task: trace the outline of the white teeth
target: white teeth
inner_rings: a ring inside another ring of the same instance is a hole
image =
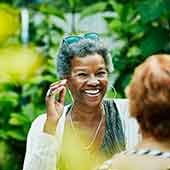
[[[98,93],[99,93],[99,89],[95,90],[85,90],[85,92],[89,94],[94,95]]]

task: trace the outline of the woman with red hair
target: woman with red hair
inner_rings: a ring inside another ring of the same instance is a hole
[[[101,170],[147,170],[145,169],[154,170],[168,170],[170,167],[170,55],[161,54],[151,56],[143,63],[136,68],[130,84],[126,90],[126,92],[129,102],[129,112],[132,117],[136,119],[139,125],[142,136],[141,142],[133,150],[129,150],[116,155],[113,159],[105,162],[104,165],[99,168]]]

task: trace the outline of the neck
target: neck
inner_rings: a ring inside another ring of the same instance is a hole
[[[103,112],[103,107],[102,103],[99,105],[91,107],[90,106],[86,107],[86,106],[74,103],[70,112],[71,112],[70,114],[72,115],[72,119],[75,121],[80,121],[87,122],[85,121],[90,122],[94,120],[99,119],[100,119],[100,117]]]
[[[157,140],[153,137],[143,137],[142,141],[141,142],[137,147],[139,149],[149,148],[150,149],[156,149],[162,151],[169,151],[170,153],[170,143],[169,139],[168,141],[159,141]]]

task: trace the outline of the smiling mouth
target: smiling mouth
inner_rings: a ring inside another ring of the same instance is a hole
[[[94,90],[87,90],[83,91],[86,92],[84,93],[90,96],[96,96],[100,94],[100,90],[98,89]]]

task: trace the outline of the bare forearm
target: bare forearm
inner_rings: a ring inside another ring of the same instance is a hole
[[[48,134],[55,135],[56,131],[57,123],[58,125],[58,120],[54,121],[47,118],[47,119],[44,125],[43,132],[47,133]]]

